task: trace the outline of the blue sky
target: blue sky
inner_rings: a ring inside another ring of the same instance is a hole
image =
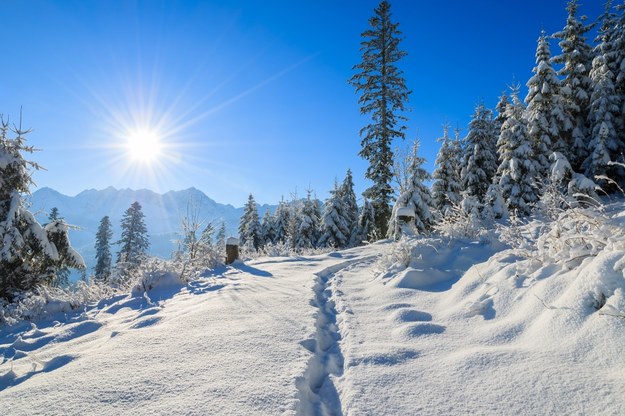
[[[23,126],[32,128],[28,143],[42,150],[30,157],[48,169],[34,175],[38,187],[48,186],[71,196],[90,188],[148,188],[161,192],[196,187],[219,202],[242,206],[251,191],[259,203],[274,203],[296,191],[301,197],[309,187],[324,199],[337,177],[340,181],[349,167],[353,170],[358,195],[370,185],[364,178],[367,162],[357,156],[360,143],[358,131],[368,120],[359,114],[356,94],[346,81],[353,73],[352,66],[360,61],[359,40],[378,1],[279,1],[191,1],[71,0],[57,1],[4,0],[2,4],[3,23],[0,27],[3,55],[0,82],[0,111],[14,123],[23,107]],[[536,0],[432,1],[392,0],[393,20],[399,22],[405,37],[402,46],[409,54],[401,64],[411,95],[407,137],[404,147],[418,136],[431,171],[444,122],[465,130],[474,106],[481,100],[493,108],[499,95],[514,79],[524,84],[531,75],[537,39],[542,28],[551,33],[565,26],[566,0]],[[130,132],[141,128],[160,132],[164,149],[152,163],[137,163],[128,156],[125,144]],[[602,12],[601,1],[582,1],[581,12],[593,20]]]

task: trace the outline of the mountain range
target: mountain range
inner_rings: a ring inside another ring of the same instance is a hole
[[[135,200],[141,204],[150,240],[150,255],[168,259],[175,248],[175,242],[179,237],[180,223],[189,211],[197,210],[199,220],[203,222],[202,229],[210,222],[217,229],[224,221],[227,235],[237,235],[238,222],[243,212],[243,207],[236,208],[229,204],[221,204],[208,197],[200,190],[193,188],[161,194],[145,189],[137,190],[108,188],[101,190],[90,189],[73,196],[64,195],[53,189],[45,187],[37,190],[29,197],[31,210],[41,224],[47,223],[50,210],[55,207],[59,210],[59,214],[67,223],[78,227],[70,231],[70,239],[74,248],[78,250],[86,261],[89,274],[95,263],[95,236],[101,219],[108,215],[113,226],[113,242],[118,240],[121,234],[120,222],[125,211]],[[263,205],[257,207],[261,216],[267,208],[275,212],[275,206]],[[116,253],[117,247],[113,245],[112,252]]]

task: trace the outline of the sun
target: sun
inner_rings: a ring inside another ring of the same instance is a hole
[[[149,164],[157,160],[162,152],[163,145],[161,135],[156,130],[146,129],[138,129],[130,132],[127,136],[126,148],[128,156],[132,161]]]

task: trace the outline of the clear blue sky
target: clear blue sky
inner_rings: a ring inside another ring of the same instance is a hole
[[[48,170],[34,175],[38,187],[48,186],[71,196],[88,188],[147,188],[159,191],[196,187],[219,202],[242,206],[251,191],[259,203],[274,203],[297,189],[301,197],[309,186],[325,199],[336,177],[342,179],[348,167],[353,170],[358,195],[369,186],[363,175],[368,163],[357,156],[360,142],[358,131],[368,121],[359,114],[356,94],[346,81],[360,58],[359,39],[378,1],[367,0],[339,1],[250,0],[232,1],[85,0],[67,1],[3,0],[1,32],[3,58],[0,73],[0,112],[16,121],[23,106],[23,126],[32,128],[28,143],[43,150],[31,157]],[[431,170],[438,148],[436,140],[445,121],[465,131],[475,104],[482,99],[493,108],[499,95],[514,78],[524,84],[532,73],[536,41],[542,28],[551,33],[565,26],[566,0],[514,0],[452,1],[392,0],[393,20],[399,22],[405,38],[401,46],[409,53],[402,65],[411,94],[408,139],[419,137]],[[130,130],[140,128],[159,130],[165,147],[154,163],[133,163],[123,146]],[[581,11],[593,21],[602,11],[602,1],[582,1]]]

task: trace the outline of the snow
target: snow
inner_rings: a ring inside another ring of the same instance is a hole
[[[621,231],[625,222],[621,201],[592,216],[590,211],[570,211],[544,232],[539,243],[522,248],[508,248],[501,243],[439,238],[404,238],[322,255],[302,257],[264,257],[211,271],[186,285],[171,273],[153,273],[128,296],[116,295],[80,311],[56,313],[43,320],[0,328],[0,402],[10,415],[191,414],[351,415],[578,414],[625,414],[625,356],[621,353],[625,340],[625,232]],[[546,224],[535,221],[517,234],[534,235]],[[590,235],[597,250],[582,249]]]

